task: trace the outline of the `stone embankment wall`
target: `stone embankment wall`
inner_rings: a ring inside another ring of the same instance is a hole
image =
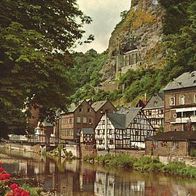
[[[167,164],[170,162],[176,161],[183,162],[187,165],[193,166],[196,167],[196,158],[192,157],[183,157],[177,156],[179,157],[175,156],[159,156],[159,159],[162,163]]]
[[[93,145],[83,145],[82,143],[81,148],[81,158],[85,157],[86,156],[90,155],[93,156],[91,155],[96,156],[97,155],[97,151],[94,147]]]
[[[123,154],[121,153],[127,154],[134,157],[138,158],[143,156],[145,155],[145,151],[141,150],[110,150],[109,153],[118,155],[119,154]],[[104,155],[108,153],[108,151],[98,151],[97,154],[100,155]]]
[[[8,149],[15,150],[25,151],[30,152],[34,152],[39,153],[41,150],[40,145],[35,145],[33,146],[25,144],[8,143],[1,145]]]

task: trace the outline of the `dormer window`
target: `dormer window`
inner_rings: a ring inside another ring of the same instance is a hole
[[[179,99],[179,103],[180,105],[184,105],[185,103],[185,96],[184,95],[180,95]]]
[[[169,101],[170,106],[174,106],[175,104],[175,97],[173,96],[169,98],[171,99]]]

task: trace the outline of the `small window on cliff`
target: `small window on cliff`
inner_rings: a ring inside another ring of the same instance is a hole
[[[154,5],[158,5],[158,0],[152,0],[152,4]]]

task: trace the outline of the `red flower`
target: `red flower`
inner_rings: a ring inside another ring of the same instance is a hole
[[[6,173],[2,173],[4,174],[0,174],[0,180],[9,180],[10,178],[10,174]]]
[[[13,196],[21,196],[22,190],[20,187],[16,187],[13,191]]]
[[[9,186],[13,191],[14,189],[19,187],[18,184],[14,183]]]
[[[4,168],[0,167],[0,173],[1,173],[5,171]]]
[[[30,193],[27,191],[23,190],[21,194],[21,196],[30,196]]]

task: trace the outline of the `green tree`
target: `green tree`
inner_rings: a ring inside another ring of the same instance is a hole
[[[25,107],[30,105],[37,104],[42,106],[42,113],[41,118],[52,118],[57,108],[65,109],[67,102],[67,96],[70,95],[72,83],[70,79],[69,68],[72,63],[71,56],[68,51],[70,47],[72,47],[75,42],[81,38],[83,33],[82,27],[84,23],[91,23],[90,17],[84,15],[79,9],[75,0],[64,0],[60,1],[52,0],[47,1],[43,0],[38,1],[20,0],[16,1],[12,0],[2,0],[0,6],[0,93],[0,122],[4,125],[14,125],[14,118],[21,116],[21,110]],[[19,119],[23,119],[21,123],[25,122],[23,117]],[[93,39],[91,35],[89,39]]]

